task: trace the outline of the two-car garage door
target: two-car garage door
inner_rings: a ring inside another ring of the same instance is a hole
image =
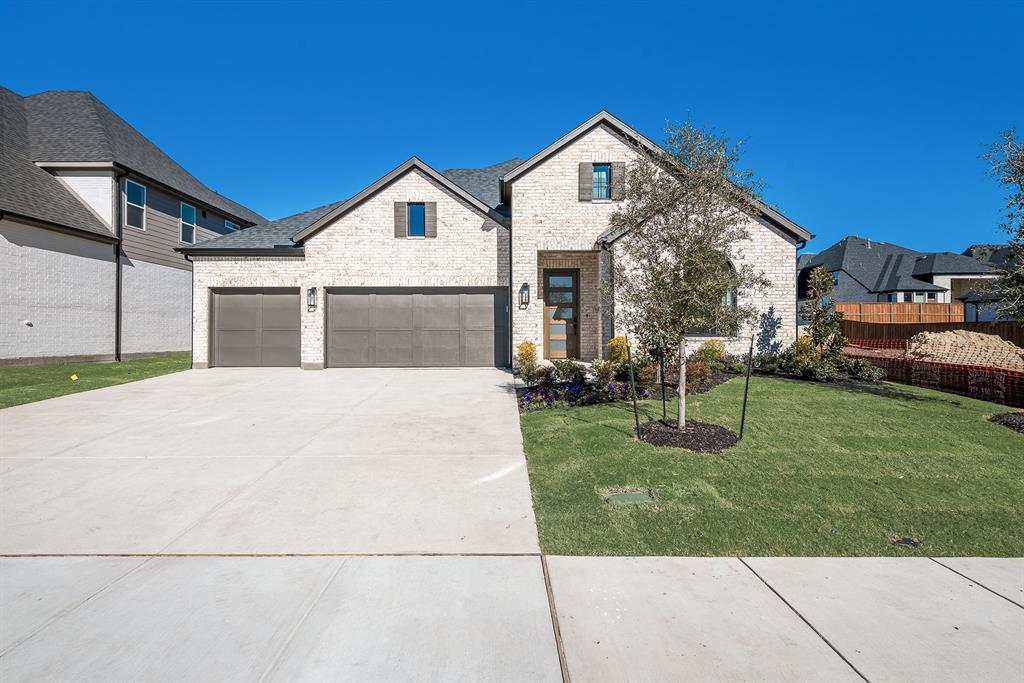
[[[501,288],[328,288],[326,305],[325,342],[326,365],[333,367],[508,366],[507,289]],[[214,289],[211,346],[211,358],[213,366],[298,366],[300,362],[301,314],[299,289]]]
[[[328,290],[326,360],[329,367],[507,366],[508,362],[507,305],[507,290],[503,288],[341,288]]]

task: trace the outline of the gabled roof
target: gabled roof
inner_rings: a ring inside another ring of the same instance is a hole
[[[948,253],[926,253],[891,244],[869,240],[855,236],[849,236],[817,254],[804,254],[799,258],[798,267],[800,271],[819,266],[833,272],[842,270],[865,287],[869,292],[878,293],[897,291],[943,291],[946,289],[933,284],[922,278],[945,274],[986,274],[992,269],[989,265],[964,256]]]
[[[542,150],[508,172],[501,179],[501,201],[508,203],[511,195],[511,184],[516,180],[593,129],[601,125],[609,127],[643,148],[653,151],[661,151],[660,147],[645,136],[626,124],[606,110],[602,110]],[[805,242],[813,238],[811,233],[766,204],[758,200],[756,204],[757,211],[761,217],[796,241]],[[599,237],[598,242],[613,242],[623,236],[624,232],[610,230]]]
[[[80,232],[112,241],[117,239],[111,229],[93,213],[57,178],[34,164],[31,158],[29,133],[24,98],[0,86],[0,213],[8,213],[18,217]]]
[[[287,255],[302,255],[301,243],[305,240],[363,202],[377,192],[413,170],[419,170],[461,198],[486,217],[505,226],[506,220],[500,213],[445,175],[441,174],[417,158],[412,157],[377,181],[351,198],[328,204],[283,218],[257,225],[242,231],[222,236],[194,245],[178,248],[180,252],[188,254],[204,254],[242,252],[248,253],[259,252]]]
[[[444,175],[414,156],[354,196],[336,206],[304,228],[296,232],[292,239],[296,242],[301,242],[314,234],[356,207],[382,189],[414,170],[418,170],[454,194],[458,196],[484,216],[502,225],[506,225],[506,219],[491,207]]]
[[[23,98],[28,126],[30,159],[43,167],[58,167],[64,164],[80,164],[84,163],[115,164],[204,204],[228,216],[250,224],[265,222],[265,218],[207,187],[90,93],[83,91],[47,91]]]
[[[501,205],[500,180],[503,175],[525,162],[522,158],[518,157],[482,168],[456,168],[445,170],[442,174],[496,210]]]

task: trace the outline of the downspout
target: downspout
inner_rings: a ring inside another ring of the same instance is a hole
[[[122,212],[122,180],[128,171],[121,171],[115,175],[115,181],[114,232],[117,239],[114,244],[116,276],[115,281],[115,354],[115,362],[122,362],[122,243],[123,235]]]
[[[799,330],[800,314],[799,305],[796,306],[794,321],[794,332],[795,334],[794,341],[798,340],[800,335]],[[795,285],[795,296],[797,303],[799,302],[799,279],[800,273],[799,269],[796,269],[794,276],[796,280]],[[796,250],[797,262],[799,258],[799,252],[807,245],[807,240],[800,240],[796,245]]]

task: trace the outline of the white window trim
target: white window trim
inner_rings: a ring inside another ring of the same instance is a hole
[[[195,220],[198,221],[198,212],[195,207],[185,202],[180,202],[179,211],[179,242],[186,244],[195,244],[197,235],[197,223],[190,223],[193,229],[192,234],[193,238],[191,242],[186,242],[183,238],[183,225],[185,225],[182,216],[182,207],[187,206],[192,209],[196,216]]]
[[[147,221],[148,188],[144,185],[125,178],[125,185],[123,195],[123,208],[122,223],[124,227],[128,227],[137,230],[146,231]],[[127,223],[127,208],[129,205],[142,209],[142,227],[132,226]],[[128,201],[128,183],[141,187],[143,191],[143,200],[147,204],[140,205],[132,203]]]
[[[224,228],[234,231],[240,231],[240,225],[226,219],[224,221]]]

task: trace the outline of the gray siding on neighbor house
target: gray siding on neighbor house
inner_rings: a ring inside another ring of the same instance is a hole
[[[191,263],[181,254],[173,250],[181,245],[179,227],[180,203],[184,201],[196,208],[197,225],[196,243],[230,232],[224,228],[224,216],[207,209],[205,218],[202,208],[193,200],[168,193],[144,182],[132,179],[146,186],[146,216],[145,229],[141,230],[127,226],[123,226],[123,251],[129,261],[142,261],[191,271]]]

